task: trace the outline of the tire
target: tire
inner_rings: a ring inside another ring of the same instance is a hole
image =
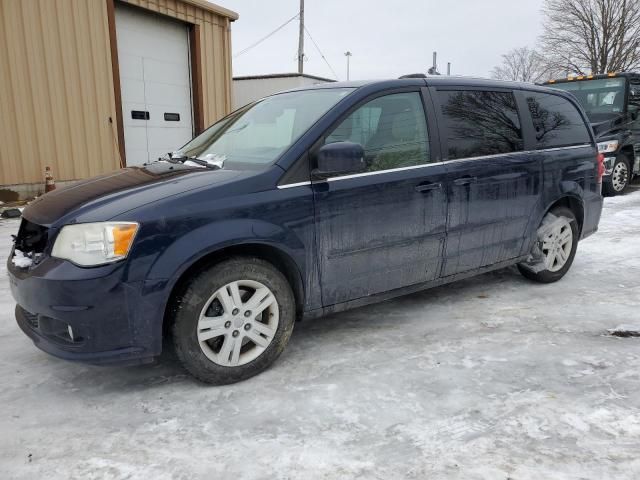
[[[609,179],[603,182],[603,194],[606,196],[613,196],[621,194],[626,190],[630,182],[632,176],[630,162],[628,158],[623,154],[619,154],[616,159]]]
[[[527,279],[541,283],[550,283],[558,281],[567,273],[573,262],[576,253],[579,236],[579,229],[576,217],[570,209],[565,207],[555,207],[548,212],[543,219],[537,231],[537,239],[529,261],[518,264],[519,271]],[[570,240],[565,240],[568,228],[571,233]]]
[[[293,330],[296,314],[295,300],[291,287],[283,274],[268,262],[254,257],[234,257],[199,272],[194,275],[179,295],[174,300],[171,313],[173,343],[176,354],[188,372],[201,381],[215,385],[230,384],[247,379],[265,370],[279,357],[289,340]]]

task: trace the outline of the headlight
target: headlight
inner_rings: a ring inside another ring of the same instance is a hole
[[[611,153],[616,151],[620,142],[617,140],[609,140],[611,141],[600,142],[597,144],[599,153]]]
[[[53,257],[69,260],[76,264],[83,266],[93,266],[117,261],[126,258],[131,247],[139,225],[132,222],[102,222],[100,223],[89,223],[64,226],[57,237],[52,252]]]

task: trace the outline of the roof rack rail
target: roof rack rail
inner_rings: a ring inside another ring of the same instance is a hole
[[[408,74],[400,76],[399,79],[416,78],[427,78],[427,76],[425,74],[421,73],[414,73],[412,74]]]

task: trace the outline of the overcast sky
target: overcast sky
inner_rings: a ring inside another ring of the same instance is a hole
[[[452,63],[452,74],[461,75],[488,76],[491,69],[500,62],[502,54],[514,47],[534,45],[541,29],[540,0],[393,0],[389,1],[353,0],[305,0],[305,23],[310,33],[341,80],[346,79],[346,64],[345,51],[351,51],[351,79],[392,78],[408,73],[425,72],[431,64],[432,51],[437,51],[439,70],[445,73],[447,61]],[[232,46],[234,55],[269,33],[294,15],[299,8],[299,0],[213,0],[218,4],[237,12],[241,18],[232,24]],[[233,58],[234,76],[290,72],[296,71],[298,24],[296,19],[271,37],[248,52]],[[305,73],[334,78],[332,72],[307,36],[305,40]]]

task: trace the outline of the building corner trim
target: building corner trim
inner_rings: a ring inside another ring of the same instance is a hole
[[[116,117],[115,121],[117,133],[117,144],[120,160],[120,167],[123,168],[126,166],[126,161],[122,105],[122,97],[120,79],[116,29],[115,18],[115,0],[105,0],[107,9],[108,27],[111,58],[111,62],[114,91],[114,96]]]

